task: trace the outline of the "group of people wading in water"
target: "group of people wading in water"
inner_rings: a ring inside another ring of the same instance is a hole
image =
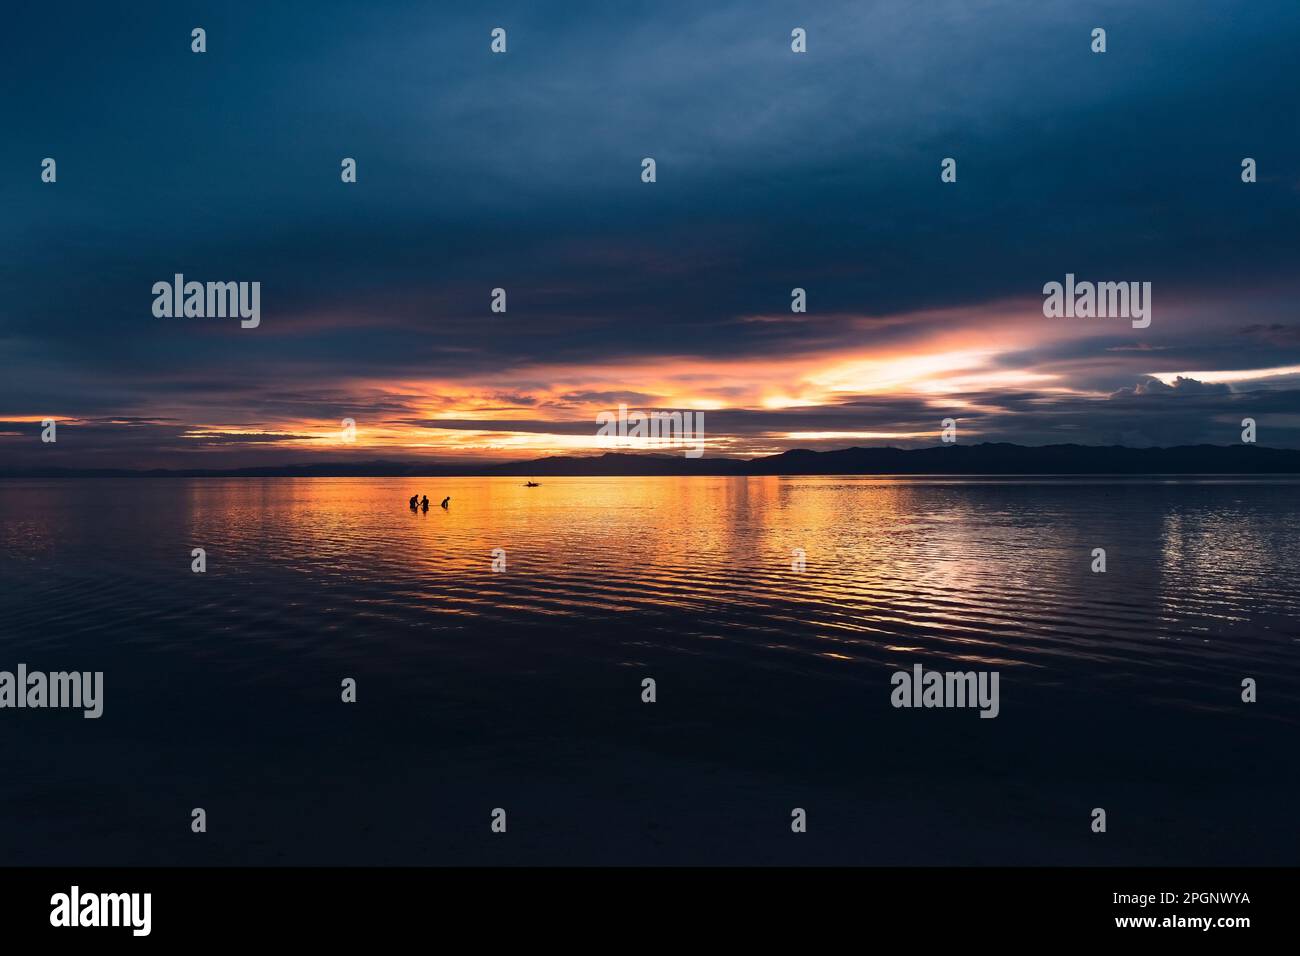
[[[415,494],[409,500],[409,507],[412,512],[421,511],[427,513],[429,506],[429,500],[426,494],[421,500],[421,495]],[[450,496],[446,496],[441,503],[442,509],[448,509],[449,506]]]

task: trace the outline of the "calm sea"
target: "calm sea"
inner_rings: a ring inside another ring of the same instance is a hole
[[[530,489],[519,479],[159,479],[0,481],[0,670],[103,670],[104,717],[91,721],[69,711],[0,709],[0,863],[864,863],[1296,863],[1295,738],[1300,710],[1300,483],[1284,480],[976,480],[775,478],[546,478]],[[1001,713],[891,708],[891,673],[920,663],[929,669],[998,671]],[[191,810],[206,810],[208,833],[191,833]],[[791,833],[792,809],[807,811],[808,833]],[[1242,679],[1257,681],[1258,702],[1242,703]],[[1093,809],[1107,810],[1107,833],[1091,832]],[[507,811],[507,833],[490,831],[493,809]],[[343,679],[356,680],[357,703],[340,701]],[[193,548],[206,550],[206,573],[191,571]],[[414,493],[430,497],[427,514],[408,510]],[[1106,549],[1106,573],[1092,572],[1094,548]],[[655,680],[656,702],[642,702],[643,679]]]

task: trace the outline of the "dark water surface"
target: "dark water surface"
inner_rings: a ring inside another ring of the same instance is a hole
[[[843,478],[549,478],[532,490],[517,479],[157,479],[0,481],[0,670],[103,670],[104,717],[54,710],[0,710],[0,865],[83,863],[1030,863],[1297,863],[1300,616],[1300,483],[1286,480],[995,481]],[[890,674],[918,663],[934,669],[998,671],[1001,711],[892,709]],[[428,514],[411,514],[406,499],[418,491],[434,502]],[[191,808],[207,809],[208,833],[190,832]],[[790,833],[793,807],[807,809],[808,833]],[[1244,677],[1259,682],[1259,703],[1241,703]],[[357,679],[358,703],[339,701],[344,677]],[[1107,833],[1090,832],[1092,808],[1107,809]],[[508,833],[489,831],[494,807],[506,808]],[[1091,573],[1092,549],[1106,548],[1108,573]],[[207,549],[207,573],[191,573],[194,547]],[[658,702],[641,703],[644,677],[656,679]],[[504,549],[506,571],[493,572],[493,549]]]

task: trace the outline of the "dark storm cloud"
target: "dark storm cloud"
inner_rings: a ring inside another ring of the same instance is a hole
[[[1230,304],[1192,329],[1153,324],[1151,347],[1170,371],[1300,364],[1294,309],[1286,305],[1300,246],[1300,142],[1288,83],[1300,34],[1300,7],[1288,0],[1232,5],[947,1],[931,3],[505,3],[486,10],[423,4],[72,4],[11,10],[0,70],[16,96],[5,120],[1,348],[6,360],[0,414],[31,414],[47,408],[87,417],[146,406],[163,414],[181,397],[211,402],[228,421],[243,415],[407,414],[406,402],[358,394],[342,381],[457,379],[501,388],[501,409],[530,404],[513,372],[544,363],[602,364],[625,356],[780,356],[813,349],[886,347],[946,326],[942,312],[903,322],[900,315],[1037,296],[1043,283],[1065,274],[1153,281],[1159,303],[1210,295]],[[153,319],[150,286],[178,271],[194,278],[262,281],[264,325],[254,332],[220,320]],[[1057,366],[1081,387],[1114,392],[1153,368],[1121,340],[1027,347],[1006,364]],[[903,429],[933,411],[883,402],[871,419]],[[1051,428],[1022,410],[998,423],[1017,441]],[[1260,160],[1260,183],[1244,187],[1236,173],[1243,154]],[[358,158],[359,183],[344,188],[337,178],[342,156]],[[810,55],[789,55],[791,26],[809,29]],[[509,55],[488,54],[488,30],[509,28]],[[808,288],[810,315],[790,316],[789,289]],[[1091,55],[1087,31],[1107,27],[1111,52]],[[652,393],[631,380],[609,400],[646,401]],[[509,313],[488,313],[489,289],[508,288]],[[939,185],[938,162],[958,158],[958,184]],[[38,182],[41,157],[58,158],[59,183]],[[659,183],[639,183],[640,157],[658,159]],[[209,53],[189,53],[189,29],[208,29]],[[1069,419],[1086,417],[1058,396],[1040,395]],[[839,412],[803,412],[810,424]]]
[[[586,391],[584,392],[572,392],[561,395],[557,398],[563,402],[577,404],[598,403],[608,405],[626,404],[633,405],[644,405],[652,403],[658,397],[647,393],[630,391]]]
[[[1241,331],[1242,335],[1258,339],[1269,346],[1282,346],[1292,349],[1300,346],[1300,324],[1271,323],[1266,325],[1256,324],[1245,327]]]

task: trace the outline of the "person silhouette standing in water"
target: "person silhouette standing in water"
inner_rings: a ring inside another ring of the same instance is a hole
[[[421,504],[421,508],[422,512],[427,513],[429,506],[429,502],[426,494],[423,498]]]
[[[441,503],[441,507],[444,509],[448,509],[449,502],[450,500],[450,496],[446,496]]]
[[[410,496],[412,497],[409,500],[409,507],[413,512],[417,510],[418,506],[418,501],[419,495],[418,494]]]

